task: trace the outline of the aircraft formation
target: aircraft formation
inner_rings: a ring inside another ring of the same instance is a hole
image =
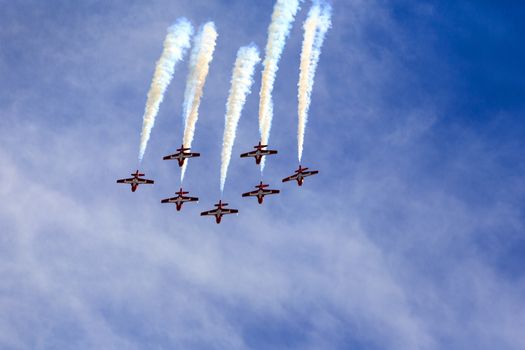
[[[165,156],[162,160],[176,160],[181,170],[181,186],[175,197],[162,199],[160,203],[172,203],[179,212],[186,202],[198,202],[199,198],[188,196],[189,192],[183,189],[182,184],[189,159],[199,157],[201,153],[191,152],[191,146],[196,130],[200,104],[206,79],[213,56],[218,35],[213,22],[206,22],[193,37],[193,27],[187,19],[181,18],[168,28],[163,51],[158,61],[147,98],[139,147],[139,163],[143,158],[154,123],[166,90],[173,76],[177,63],[181,61],[191,46],[189,69],[183,103],[183,121],[184,127],[182,144],[175,153]],[[268,39],[263,62],[259,109],[259,127],[261,138],[252,151],[240,154],[240,158],[254,158],[256,165],[260,167],[262,176],[266,156],[278,154],[277,150],[267,149],[273,115],[272,92],[280,58],[300,4],[304,0],[276,0],[268,33]],[[298,160],[301,165],[304,136],[315,73],[325,35],[331,24],[331,7],[323,0],[312,0],[312,6],[303,25],[304,35],[300,61],[300,69],[298,89]],[[251,89],[255,67],[261,61],[257,46],[252,44],[239,48],[233,69],[229,96],[226,105],[225,124],[221,157],[220,188],[222,197],[238,123],[247,97]],[[239,210],[230,208],[221,198],[213,209],[201,212],[200,216],[214,216],[217,224],[221,222],[223,215],[238,214]],[[271,188],[261,180],[253,191],[244,192],[241,197],[256,197],[259,204],[263,204],[265,196],[279,194],[280,190]],[[154,180],[144,178],[145,174],[137,170],[130,178],[118,179],[116,183],[129,184],[133,193],[140,185],[154,184]],[[282,182],[296,181],[298,186],[302,186],[305,178],[317,174],[318,170],[310,170],[299,165],[298,169],[291,175],[282,179]]]
[[[223,216],[229,214],[238,214],[238,209],[225,208],[229,205],[221,200],[213,206],[217,208],[210,210],[201,212],[200,216],[214,216],[218,225],[221,221]],[[258,185],[254,186],[256,190],[243,193],[241,197],[256,197],[259,204],[263,204],[264,197],[268,195],[279,194],[280,190],[267,188],[270,184],[265,184],[261,180]],[[176,205],[176,210],[181,211],[183,203],[190,202],[199,202],[199,197],[185,196],[190,193],[181,187],[178,192],[174,192],[177,196],[160,200],[163,203],[171,203]],[[137,171],[131,174],[131,178],[117,179],[117,183],[127,184],[131,185],[131,191],[135,192],[139,185],[154,184],[154,180],[142,178],[145,174]],[[174,159],[178,160],[179,167],[183,166],[185,159],[199,157],[201,153],[191,153],[189,148],[182,147],[177,149],[177,153],[163,157],[163,160],[170,160]],[[250,157],[255,157],[256,164],[260,164],[262,157],[269,155],[277,154],[278,150],[264,150],[269,146],[259,144],[255,147],[256,151],[247,152],[240,155],[241,158]],[[308,171],[300,165],[293,175],[283,178],[281,182],[297,181],[298,186],[302,186],[305,177],[318,174],[318,170],[312,171]]]

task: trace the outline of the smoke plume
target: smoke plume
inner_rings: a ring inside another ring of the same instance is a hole
[[[253,75],[255,66],[260,60],[258,48],[254,45],[248,45],[240,48],[237,53],[237,57],[235,62],[231,80],[231,85],[226,107],[225,126],[223,138],[222,158],[220,180],[220,185],[221,193],[223,192],[228,168],[230,162],[232,150],[236,134],[236,130],[247,95],[249,94],[253,83]]]
[[[325,3],[314,2],[314,4],[310,10],[307,18],[304,23],[304,35],[300,63],[300,71],[298,87],[298,159],[300,164],[302,157],[305,129],[308,118],[308,112],[311,100],[311,94],[313,86],[316,69],[325,35],[331,24],[331,7]]]
[[[192,143],[198,118],[198,112],[205,82],[209,69],[209,65],[212,60],[218,34],[217,33],[213,22],[208,22],[201,27],[197,35],[195,36],[190,59],[189,70],[184,98],[183,111],[183,121],[185,125],[183,139],[183,143],[184,147],[191,148]],[[181,176],[181,182],[183,181],[186,168],[188,163],[188,158],[182,167]]]
[[[280,58],[290,31],[292,23],[299,8],[299,0],[278,0],[274,6],[271,23],[268,30],[268,39],[265,51],[265,58],[263,64],[264,68],[262,74],[259,110],[259,126],[262,144],[268,144],[273,114],[272,92]],[[264,156],[261,163],[261,172],[264,168]]]
[[[182,60],[187,50],[190,46],[190,39],[193,33],[193,28],[190,22],[184,18],[179,18],[176,23],[168,28],[168,32],[164,42],[164,47],[161,56],[157,62],[150,89],[148,93],[143,120],[143,125],[141,133],[139,152],[139,161],[142,161],[146,149],[150,134],[155,122],[155,118],[158,113],[160,104],[163,100],[165,91],[172,79],[174,72],[176,63]]]

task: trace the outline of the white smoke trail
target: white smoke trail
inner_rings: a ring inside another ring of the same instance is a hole
[[[259,126],[261,137],[262,144],[268,144],[273,114],[272,93],[279,62],[282,52],[284,48],[286,39],[289,34],[292,23],[299,8],[299,0],[278,0],[274,6],[271,23],[268,30],[268,39],[265,51],[265,58],[263,63],[264,69],[262,73],[259,110]],[[261,173],[264,168],[264,156],[261,163]]]
[[[258,48],[254,44],[242,47],[238,51],[232,75],[230,91],[226,106],[225,126],[223,138],[222,159],[221,168],[220,187],[222,193],[223,191],[229,165],[237,127],[246,98],[250,91],[253,81],[253,75],[255,66],[260,60]]]
[[[146,105],[143,120],[143,124],[140,141],[139,154],[139,161],[142,161],[146,149],[150,134],[155,122],[155,118],[158,113],[160,104],[163,100],[165,91],[172,79],[174,72],[176,63],[182,59],[190,45],[190,39],[193,33],[193,28],[190,22],[185,18],[179,18],[176,23],[168,28],[168,32],[164,42],[164,47],[161,56],[157,62],[150,89],[148,93]]]
[[[198,119],[198,112],[205,82],[209,69],[209,65],[212,60],[217,38],[218,35],[213,22],[206,22],[200,29],[194,40],[194,44],[191,55],[188,75],[183,107],[183,119],[185,123],[185,128],[183,138],[183,143],[184,147],[191,148],[195,130],[196,123]],[[188,158],[184,163],[181,173],[181,181],[182,183],[188,162]]]
[[[316,0],[310,10],[307,18],[304,23],[304,38],[302,46],[300,65],[300,73],[298,87],[298,159],[300,164],[302,156],[305,130],[308,117],[308,112],[311,100],[311,94],[314,82],[315,74],[325,35],[331,24],[331,7],[325,3],[321,5]]]

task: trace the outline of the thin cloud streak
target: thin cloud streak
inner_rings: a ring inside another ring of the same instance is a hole
[[[172,2],[161,0],[150,5],[115,1],[106,12],[78,9],[74,16],[58,16],[56,10],[34,1],[34,12],[9,2],[9,11],[0,13],[8,32],[20,33],[3,41],[2,52],[17,52],[17,65],[0,54],[2,72],[16,72],[16,79],[0,82],[6,90],[16,92],[0,99],[0,198],[0,276],[2,283],[0,317],[0,348],[51,348],[100,349],[187,348],[268,349],[268,345],[312,349],[524,349],[524,338],[520,326],[525,323],[525,306],[520,237],[523,230],[522,140],[518,115],[503,113],[486,122],[451,109],[449,94],[464,96],[462,88],[433,81],[443,96],[429,95],[427,73],[452,74],[450,57],[457,53],[444,46],[434,47],[433,17],[420,12],[398,19],[384,2],[334,2],[333,27],[324,44],[310,114],[308,141],[318,146],[303,154],[316,159],[322,174],[301,188],[283,186],[280,197],[262,206],[240,200],[240,194],[258,172],[252,165],[239,173],[243,164],[231,163],[227,187],[239,195],[240,216],[216,225],[200,218],[198,204],[179,215],[158,202],[173,187],[174,169],[157,159],[148,172],[156,181],[155,186],[134,193],[114,185],[115,176],[128,171],[127,155],[135,155],[136,111],[142,109],[141,91],[153,58],[147,57],[161,27],[181,8],[202,22],[202,10],[235,15],[235,23],[219,15],[215,19],[229,39],[218,43],[201,113],[220,116],[203,123],[196,137],[207,160],[193,163],[196,175],[186,178],[200,198],[215,196],[225,100],[235,51],[248,39],[243,32],[256,29],[262,44],[270,5],[261,14],[243,0],[224,5],[197,0],[174,7]],[[273,98],[283,115],[293,116],[297,109],[295,84],[302,32],[297,28],[289,43],[295,50],[282,58],[279,72],[290,79],[278,79]],[[274,181],[295,161],[296,121],[285,117],[271,135],[281,152],[265,175]],[[163,138],[153,137],[147,153],[160,154],[165,146]],[[25,62],[56,62],[36,75]],[[156,132],[170,140],[174,128],[157,126]],[[173,93],[184,92],[184,81],[173,80]],[[48,34],[46,41],[33,40],[38,29]],[[237,140],[247,131],[244,118],[239,125]],[[414,29],[414,23],[426,24],[421,33]],[[256,112],[249,99],[244,111]],[[407,53],[418,66],[406,65]],[[99,34],[101,40],[77,40]],[[481,24],[488,18],[474,14]],[[454,121],[443,119],[451,111]],[[42,148],[54,157],[42,156]],[[175,106],[177,100],[164,99]]]

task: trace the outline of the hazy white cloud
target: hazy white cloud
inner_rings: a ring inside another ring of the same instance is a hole
[[[524,286],[522,276],[497,265],[505,241],[524,228],[521,213],[514,205],[525,190],[504,168],[506,153],[483,136],[460,129],[454,136],[453,155],[438,147],[436,127],[443,115],[435,102],[424,104],[415,92],[412,105],[391,104],[386,91],[394,86],[403,97],[407,92],[405,83],[417,80],[395,55],[414,49],[414,43],[398,27],[386,8],[370,2],[334,2],[334,28],[327,37],[313,93],[305,160],[322,171],[300,188],[282,185],[282,194],[262,205],[244,201],[239,194],[258,180],[258,168],[232,157],[226,199],[241,210],[239,217],[226,217],[220,226],[197,216],[200,209],[216,200],[216,178],[219,168],[223,113],[230,72],[238,47],[252,40],[263,47],[273,4],[256,7],[236,1],[225,15],[220,3],[188,2],[157,7],[168,2],[159,1],[81,17],[61,30],[51,13],[41,12],[57,36],[44,43],[32,37],[28,39],[38,62],[57,62],[34,75],[30,68],[10,67],[23,78],[32,77],[31,85],[18,84],[8,75],[9,92],[0,97],[0,313],[0,347],[9,349],[40,348],[112,349],[175,348],[266,349],[270,346],[309,349],[343,348],[420,349],[521,349],[525,342],[520,326],[525,320]],[[178,186],[178,168],[159,159],[182,132],[178,115],[185,82],[174,80],[167,95],[145,169],[157,184],[134,192],[113,182],[134,168],[136,142],[122,142],[137,137],[151,69],[162,43],[153,44],[173,19],[184,14],[197,24],[213,18],[226,40],[219,41],[201,110],[202,121],[196,142],[204,157],[194,161],[186,179],[193,193],[201,197],[200,204],[177,213],[158,202]],[[267,164],[265,175],[274,184],[295,166],[297,66],[300,52],[301,28],[295,25],[286,47],[275,86],[276,127],[272,136],[281,154]],[[234,154],[257,139],[257,100],[249,97],[241,121]],[[383,44],[368,38],[371,26],[389,37]],[[119,71],[113,62],[98,59],[112,56],[125,64]],[[30,24],[20,22],[18,32],[30,31]],[[303,22],[307,12],[299,12],[296,23]],[[328,76],[336,78],[336,85],[328,85]],[[0,56],[0,67],[7,64],[5,56]]]

